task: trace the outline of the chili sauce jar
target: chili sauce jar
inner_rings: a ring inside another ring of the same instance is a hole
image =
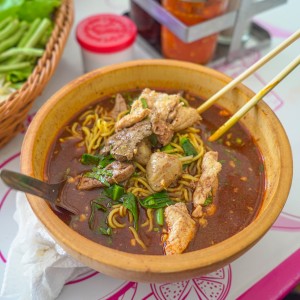
[[[76,37],[78,42],[81,47],[82,56],[83,60],[84,70],[86,72],[108,65],[128,61],[134,59],[134,51],[133,47],[137,34],[137,27],[128,17],[112,14],[98,14],[89,17],[81,21],[76,28]]]
[[[200,64],[207,64],[212,58],[216,49],[218,34],[214,34],[200,39],[190,43],[185,43],[170,31],[167,27],[163,26],[162,29],[162,53],[167,58],[189,61]],[[197,24],[213,18],[222,14],[225,12],[228,4],[228,0],[218,0],[194,1],[184,0],[186,1],[178,0],[163,0],[162,3],[163,7],[181,21],[188,26],[196,25]]]

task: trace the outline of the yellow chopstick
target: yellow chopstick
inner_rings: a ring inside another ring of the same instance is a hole
[[[296,58],[285,68],[276,76],[261,90],[253,97],[240,109],[226,122],[216,131],[210,136],[208,140],[211,141],[215,141],[221,136],[236,123],[237,123],[239,119],[243,116],[254,106],[269,92],[282,80],[300,64],[300,55]]]
[[[295,41],[300,37],[300,29],[299,29],[292,35],[287,39],[263,57],[244,72],[230,82],[223,88],[220,90],[210,98],[197,108],[197,110],[200,114],[206,110],[214,104],[218,99],[220,97],[228,91],[235,87],[237,84],[241,82],[246,78],[253,73],[262,66],[279,53]]]

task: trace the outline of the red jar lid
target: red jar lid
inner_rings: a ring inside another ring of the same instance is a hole
[[[128,18],[123,16],[111,14],[97,14],[89,17],[81,21],[78,25],[76,31],[76,38],[79,43],[83,48],[92,52],[99,53],[112,53],[117,52],[123,50],[132,45],[136,38],[137,32],[137,28],[135,24]]]

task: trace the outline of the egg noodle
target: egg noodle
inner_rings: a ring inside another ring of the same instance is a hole
[[[169,187],[166,190],[170,198],[175,201],[179,201],[192,202],[192,194],[196,183],[199,179],[201,172],[201,164],[205,149],[203,142],[199,134],[201,129],[190,127],[174,134],[169,149],[163,150],[166,153],[177,156],[181,161],[183,165],[183,173],[177,184]],[[125,111],[119,114],[116,120],[112,118],[103,106],[99,105],[86,111],[78,118],[78,121],[73,123],[67,130],[71,136],[60,139],[62,143],[64,139],[79,138],[78,146],[85,146],[87,153],[94,154],[105,145],[107,139],[115,133],[115,123],[129,112]],[[149,184],[146,175],[146,168],[137,162],[133,162],[136,168],[136,172],[125,184],[126,191],[132,193],[138,198],[144,198],[154,193]],[[120,219],[128,218],[129,223],[133,224],[133,217],[130,211],[121,204],[112,205],[112,208],[108,215],[107,220],[108,225],[113,229],[126,227],[126,223],[121,223]],[[196,156],[186,156],[183,149],[180,144],[180,140],[184,137],[188,138],[191,143],[198,153]],[[140,226],[148,227],[147,231],[152,231],[154,227],[153,214],[153,209],[146,209],[147,220]],[[147,248],[134,228],[131,225],[129,228],[136,242],[144,249]]]

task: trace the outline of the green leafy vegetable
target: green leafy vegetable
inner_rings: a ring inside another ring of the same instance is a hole
[[[142,206],[146,208],[151,208],[156,209],[163,208],[170,205],[174,204],[175,202],[170,199],[166,191],[162,191],[162,192],[155,193],[143,199],[140,199],[139,201],[141,205]]]
[[[92,171],[86,172],[84,175],[84,177],[92,178],[97,180],[104,184],[105,186],[109,187],[110,185],[107,180],[110,177],[112,177],[112,171],[104,169],[101,167],[97,166],[92,168]]]
[[[102,155],[95,155],[84,153],[81,158],[81,163],[87,165],[96,165],[101,168],[104,168],[115,160],[111,155],[104,156]]]
[[[115,184],[114,184],[109,187],[110,188],[105,189],[105,194],[110,198],[115,201],[117,201],[123,196],[125,192],[123,187],[119,185]]]
[[[131,193],[127,193],[120,199],[123,203],[124,206],[132,213],[134,222],[134,227],[137,231],[138,229],[138,216],[139,218],[138,212],[137,201],[135,195]]]
[[[106,213],[107,209],[101,202],[105,199],[101,198],[97,198],[99,199],[92,200],[91,203],[91,212],[88,223],[91,230],[93,230],[95,225],[95,216],[96,212],[100,210]]]
[[[196,156],[198,153],[188,138],[184,137],[180,139],[180,144],[183,149],[186,156],[191,156],[189,155]]]
[[[1,92],[0,101],[5,101],[9,96],[13,92],[21,87],[31,74],[36,64],[38,58],[43,55],[45,46],[52,32],[54,24],[52,20],[55,9],[61,5],[61,0],[0,0],[0,77],[5,79],[0,84],[0,89],[5,88],[5,93]]]

